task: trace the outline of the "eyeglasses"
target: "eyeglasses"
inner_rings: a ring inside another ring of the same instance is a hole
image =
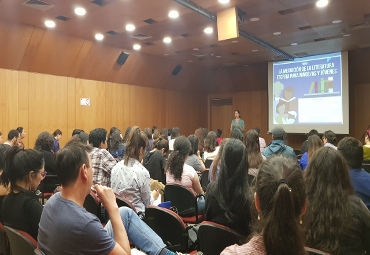
[[[41,172],[40,173],[40,174],[43,180],[46,176],[47,172],[45,171]]]

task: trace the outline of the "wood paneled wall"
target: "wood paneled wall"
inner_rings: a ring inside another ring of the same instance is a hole
[[[40,132],[47,131],[51,133],[58,128],[64,133],[61,142],[62,147],[70,139],[73,129],[80,128],[88,132],[94,128],[103,127],[108,131],[113,125],[124,132],[127,127],[137,125],[141,128],[151,127],[155,125],[160,128],[164,127],[169,128],[176,126],[180,127],[181,134],[187,135],[191,134],[200,126],[206,126],[206,95],[199,93],[175,91],[105,82],[26,72],[0,69],[0,127],[5,141],[9,130],[22,126],[26,129],[27,135],[24,141],[26,148],[32,148]],[[80,98],[91,98],[91,106],[80,106]]]

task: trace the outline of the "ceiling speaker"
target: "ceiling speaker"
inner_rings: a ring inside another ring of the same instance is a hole
[[[117,64],[122,65],[124,64],[129,56],[129,53],[127,53],[122,51],[117,60]]]
[[[182,65],[177,65],[174,69],[172,73],[172,75],[176,75],[181,71],[182,67]]]

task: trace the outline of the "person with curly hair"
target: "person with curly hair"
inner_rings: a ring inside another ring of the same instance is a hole
[[[45,132],[41,132],[36,140],[34,147],[35,150],[39,151],[43,154],[44,158],[45,164],[44,168],[48,175],[54,175],[55,173],[53,162],[55,156],[53,152],[54,144],[54,139],[52,135],[48,132],[44,131]]]
[[[177,184],[183,186],[192,191],[194,195],[203,194],[203,191],[197,174],[194,168],[190,166],[185,163],[192,148],[190,141],[184,136],[181,136],[175,139],[174,146],[174,150],[170,155],[168,161],[167,160],[166,184]],[[204,214],[205,202],[204,197],[200,197],[198,201],[198,214]]]
[[[307,167],[305,178],[307,201],[307,210],[303,219],[306,241],[307,246],[327,252],[334,255],[345,255],[349,254],[353,255],[370,253],[370,213],[361,199],[355,195],[348,171],[346,161],[338,150],[328,147],[322,147],[316,151]]]

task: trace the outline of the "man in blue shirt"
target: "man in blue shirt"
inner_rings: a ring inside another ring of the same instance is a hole
[[[344,137],[338,144],[337,148],[345,158],[349,167],[349,175],[356,194],[362,199],[366,206],[370,209],[370,174],[362,169],[363,155],[363,149],[362,145],[360,141],[352,137]]]

